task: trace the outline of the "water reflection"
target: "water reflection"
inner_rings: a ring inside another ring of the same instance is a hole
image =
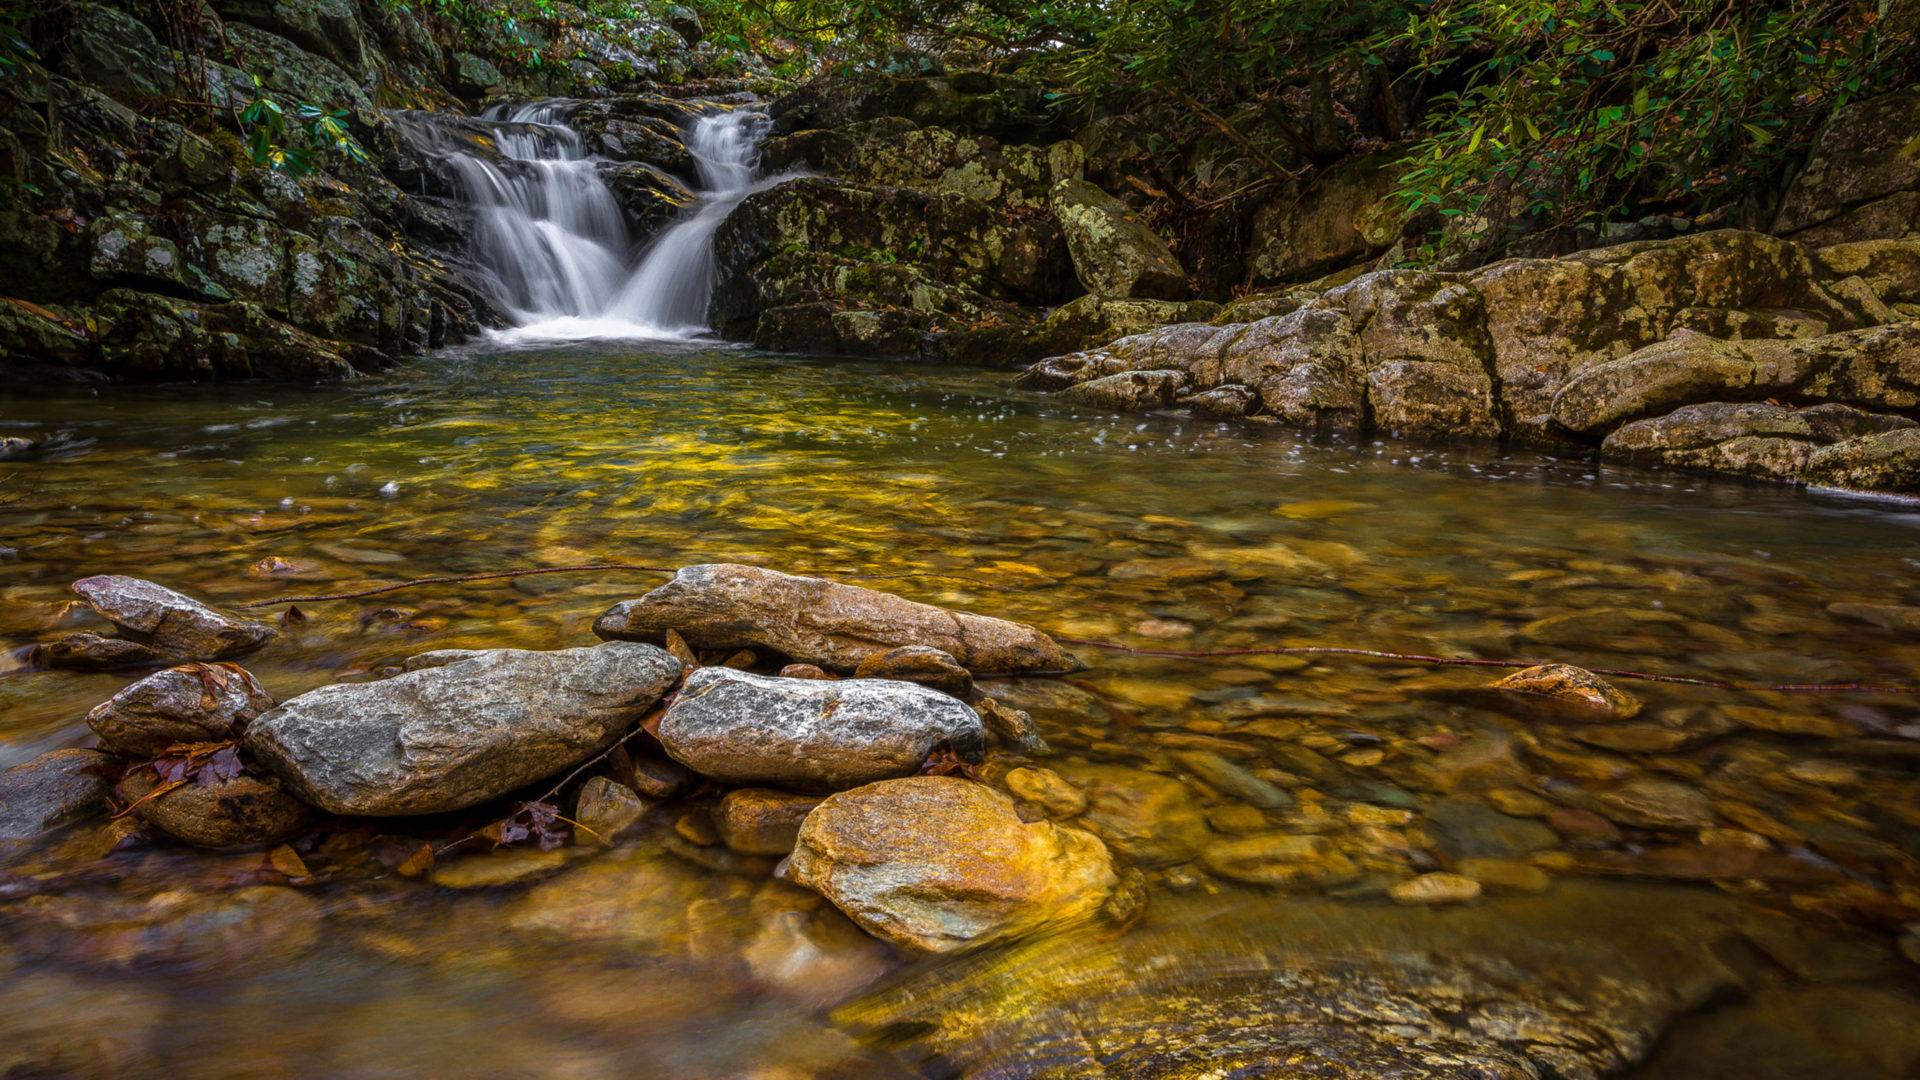
[[[1335,1047],[1327,1075],[1457,1075],[1472,1066],[1591,1075],[1635,1062],[1690,1009],[1651,1075],[1792,1075],[1785,1062],[1829,1061],[1847,1075],[1903,1076],[1920,1054],[1900,1032],[1920,1016],[1895,942],[1920,905],[1919,720],[1909,697],[1765,694],[1626,684],[1647,706],[1632,722],[1596,726],[1514,713],[1477,690],[1484,674],[1354,660],[1251,657],[1202,663],[1093,653],[1079,677],[999,686],[1063,754],[1044,763],[1090,797],[1081,819],[1148,874],[1148,921],[1120,938],[1010,949],[928,972],[883,952],[804,891],[687,857],[672,814],[616,853],[576,851],[509,888],[460,890],[394,875],[367,854],[373,834],[328,840],[302,856],[326,885],[298,885],[260,854],[209,856],[93,833],[14,859],[0,883],[9,931],[0,950],[0,1072],[130,1076],[158,1060],[174,1075],[715,1076],[1021,1075],[1104,1060],[1111,1076],[1194,1064],[1175,1051],[1218,1042],[1243,1069],[1273,1068],[1287,1046]],[[1882,607],[1919,605],[1920,514],[1756,485],[1408,443],[1314,444],[1243,425],[1095,413],[1002,389],[998,375],[903,364],[819,362],[694,346],[462,353],[352,387],[115,388],[18,396],[0,404],[0,434],[70,435],[40,459],[0,465],[16,501],[0,510],[0,639],[12,645],[87,625],[65,585],[86,573],[132,572],[225,604],[425,576],[580,563],[762,561],[782,568],[967,574],[889,583],[915,598],[1026,620],[1065,636],[1179,650],[1318,644],[1489,657],[1531,656],[1745,683],[1920,680],[1920,647]],[[436,647],[578,645],[596,613],[657,579],[609,575],[532,577],[301,606],[310,619],[247,665],[280,697]],[[0,660],[0,765],[87,740],[78,717],[125,679],[17,670]],[[1472,859],[1495,886],[1481,905],[1432,913],[1386,900],[1394,881]],[[1277,838],[1312,835],[1353,871],[1272,864]],[[1415,1033],[1346,1044],[1297,1011],[1302,999],[1351,1015],[1355,1031]],[[1219,1034],[1223,1000],[1287,1037],[1256,1045]],[[1856,1004],[1883,1020],[1835,1039],[1784,1014],[1847,1015]],[[1166,1058],[1127,1056],[1148,1035],[1164,1040]],[[821,1014],[878,978],[832,1025]],[[1456,1072],[1433,1071],[1440,1051],[1464,1056]]]

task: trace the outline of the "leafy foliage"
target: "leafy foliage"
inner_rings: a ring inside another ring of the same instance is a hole
[[[368,154],[346,128],[347,110],[328,110],[307,102],[294,103],[291,122],[286,108],[272,96],[259,91],[256,78],[256,98],[239,114],[252,162],[296,176],[310,174],[315,168],[312,148],[324,147],[360,163],[368,161]],[[287,146],[288,137],[296,132],[305,138],[307,146]]]
[[[1558,233],[1655,212],[1698,215],[1751,201],[1758,215],[1825,119],[1848,101],[1920,78],[1919,17],[1911,0],[1135,0],[1040,0],[1019,6],[992,0],[713,0],[702,11],[731,47],[803,54],[813,69],[896,77],[921,73],[915,58],[933,54],[1025,72],[1056,87],[1055,104],[1087,118],[1133,109],[1169,117],[1148,139],[1154,170],[1173,171],[1198,137],[1217,131],[1261,171],[1290,182],[1360,151],[1398,147],[1401,203],[1433,227],[1421,262],[1464,253],[1493,254],[1518,230]]]
[[[1425,134],[1408,155],[1400,192],[1408,208],[1470,219],[1468,226],[1448,231],[1454,245],[1496,243],[1500,229],[1564,230],[1655,206],[1692,215],[1767,192],[1835,107],[1914,78],[1914,27],[1883,26],[1876,7],[1844,2],[1743,3],[1736,0],[1521,0],[1440,0],[1388,42],[1416,57],[1407,76],[1450,82],[1457,87],[1432,95]]]

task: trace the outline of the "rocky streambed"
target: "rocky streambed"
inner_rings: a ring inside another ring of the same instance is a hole
[[[575,351],[444,357],[426,382],[216,396],[232,425],[207,425],[204,400],[153,392],[21,399],[15,408],[66,437],[6,508],[5,628],[16,648],[0,678],[0,748],[37,821],[3,856],[8,1066],[67,1075],[136,1075],[151,1060],[192,1076],[405,1068],[448,1075],[649,1069],[659,1075],[1076,1075],[1164,1075],[1310,1059],[1331,1075],[1667,1075],[1825,1067],[1893,1077],[1911,1061],[1911,695],[1745,692],[1548,670],[1527,675],[1325,655],[1133,656],[1066,639],[1189,652],[1323,644],[1477,658],[1527,657],[1736,683],[1911,681],[1905,517],[1799,493],[1528,459],[1341,449],[1152,415],[1087,440],[1084,412],[943,369],[802,363],[744,353]],[[401,579],[611,561],[686,569],[675,575],[612,570],[455,583],[235,612],[245,601],[368,590]],[[102,648],[151,666],[108,671],[47,667]]]

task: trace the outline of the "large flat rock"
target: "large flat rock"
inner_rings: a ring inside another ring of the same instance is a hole
[[[901,646],[918,645],[940,649],[975,674],[1065,670],[1075,665],[1045,633],[1024,624],[927,605],[879,591],[743,565],[711,564],[682,567],[671,581],[639,599],[620,603],[600,616],[593,629],[603,639],[663,643],[666,630],[676,630],[694,647],[704,649],[768,648],[802,662],[845,673],[854,671],[861,661]]]
[[[574,766],[611,744],[647,711],[680,676],[681,664],[661,648],[616,641],[594,647],[545,652],[502,649],[368,683],[332,685],[304,694],[259,717],[248,727],[245,746],[304,801],[334,813],[381,816],[437,813],[478,804]]]

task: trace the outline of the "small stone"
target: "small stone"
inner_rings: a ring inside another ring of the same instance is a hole
[[[1434,840],[1440,852],[1453,861],[1471,858],[1511,858],[1557,847],[1560,839],[1551,828],[1534,820],[1510,816],[1477,804],[1458,799],[1441,799],[1428,806],[1423,826]]]
[[[1548,664],[1523,669],[1492,684],[1496,690],[1562,705],[1569,714],[1590,720],[1619,720],[1631,718],[1639,712],[1641,704],[1598,676],[1582,668],[1563,664]]]
[[[1920,966],[1920,921],[1907,923],[1898,940],[1898,944],[1901,954],[1912,963]]]
[[[1044,822],[1022,822],[1011,800],[991,788],[956,777],[925,776],[879,782],[832,796],[812,811],[803,824],[790,866],[793,881],[820,892],[868,932],[903,947],[931,953],[946,953],[1050,926],[1088,919],[1098,914],[1119,882],[1105,846],[1089,833]]]
[[[1198,630],[1193,624],[1173,619],[1149,619],[1136,624],[1133,629],[1135,634],[1154,640],[1167,640],[1190,637]]]
[[[134,683],[88,713],[85,720],[105,749],[130,757],[151,759],[172,743],[216,742],[235,738],[241,726],[275,706],[273,699],[250,673],[234,665],[194,663],[158,672]]]
[[[1555,809],[1554,804],[1530,792],[1516,788],[1498,788],[1484,793],[1489,804],[1503,813],[1519,817],[1541,817]]]
[[[1262,811],[1244,803],[1232,803],[1211,808],[1206,813],[1207,822],[1215,831],[1228,835],[1242,835],[1267,831],[1273,828],[1274,822]]]
[[[1165,585],[1178,585],[1195,584],[1215,580],[1227,576],[1228,570],[1219,564],[1186,557],[1144,558],[1117,564],[1108,569],[1107,575],[1115,580],[1128,582],[1147,581]]]
[[[1211,838],[1191,789],[1174,778],[1121,765],[1078,765],[1059,769],[1061,775],[1085,793],[1088,804],[1082,819],[1116,854],[1139,867],[1151,869],[1191,860]]]
[[[1351,824],[1358,826],[1375,826],[1398,827],[1408,825],[1414,820],[1415,814],[1411,810],[1382,807],[1363,803],[1357,803],[1347,807],[1345,811],[1346,820]]]
[[[633,787],[642,797],[658,800],[671,799],[687,788],[694,780],[693,774],[683,766],[668,758],[643,753],[631,755],[634,777]]]
[[[161,795],[153,795],[163,784],[151,767],[132,770],[122,781],[121,793],[134,804],[133,815],[175,838],[192,845],[215,849],[280,843],[306,824],[310,814],[305,806],[269,782],[245,774],[205,786],[193,779]]]
[[[1087,796],[1053,770],[1036,767],[1023,767],[1008,772],[1004,780],[1008,788],[1015,797],[1040,807],[1050,818],[1063,819],[1074,817],[1084,811],[1088,804]]]
[[[858,679],[891,679],[919,684],[964,700],[972,693],[973,675],[946,652],[927,646],[904,646],[862,659],[852,675]]]
[[[1545,822],[1555,833],[1573,840],[1610,844],[1622,838],[1618,827],[1601,815],[1585,809],[1562,808],[1554,810],[1545,815]]]
[[[1295,800],[1285,790],[1212,752],[1200,750],[1178,751],[1171,755],[1192,774],[1221,792],[1257,808],[1272,810],[1290,807]]]
[[[1888,630],[1911,634],[1920,632],[1920,607],[1890,604],[1837,602],[1827,605],[1826,609],[1830,614],[1871,624]]]
[[[1628,782],[1615,789],[1599,793],[1595,798],[1596,809],[1611,820],[1622,825],[1660,829],[1700,828],[1713,826],[1717,820],[1709,797],[1702,791],[1681,783],[1651,779],[1641,779]]]
[[[825,681],[836,681],[839,677],[813,664],[796,663],[786,665],[778,673],[781,678],[806,679]]]
[[[1031,757],[1045,757],[1053,754],[1031,716],[1025,711],[1009,707],[990,697],[984,697],[975,705],[975,709],[988,729],[1007,749]]]
[[[874,679],[823,682],[762,676],[722,668],[704,668],[686,677],[679,695],[659,723],[657,735],[669,754],[699,774],[733,785],[773,784],[808,791],[831,791],[916,773],[936,750],[947,749],[964,761],[979,762],[984,758],[986,731],[976,712],[950,696],[912,683]]]
[[[1733,846],[1764,850],[1770,849],[1773,845],[1767,838],[1756,833],[1741,829],[1719,828],[1704,828],[1695,835],[1698,843],[1708,846]]]
[[[811,810],[821,803],[819,799],[770,789],[746,788],[730,792],[721,801],[713,817],[713,823],[720,841],[733,850],[748,855],[784,856],[793,850],[801,825]]]
[[[1473,880],[1492,891],[1539,893],[1549,888],[1551,878],[1537,866],[1523,861],[1495,859],[1465,859],[1455,867],[1457,873]]]
[[[276,636],[276,631],[266,624],[221,612],[165,587],[142,579],[113,575],[101,575],[76,581],[72,587],[89,605],[131,639],[144,643],[177,660],[205,660],[222,659],[255,651]]]
[[[1358,868],[1324,836],[1271,833],[1247,836],[1213,843],[1205,852],[1204,863],[1208,870],[1218,876],[1250,884],[1273,886],[1296,890],[1321,889],[1355,880],[1359,875]]]
[[[578,842],[610,845],[631,832],[645,817],[651,806],[632,789],[605,777],[592,777],[583,784],[576,800],[574,819],[583,828],[576,830]]]
[[[702,808],[683,813],[676,821],[674,830],[677,835],[692,844],[702,847],[711,847],[720,845],[721,841],[719,833],[714,824],[709,810]]]
[[[1481,882],[1456,873],[1434,872],[1396,883],[1389,890],[1389,895],[1394,902],[1405,905],[1436,905],[1465,903],[1479,898],[1482,892]]]
[[[551,876],[567,864],[567,851],[558,849],[547,851],[536,848],[503,848],[489,852],[462,856],[436,866],[428,876],[435,885],[456,889],[475,889],[513,886]]]
[[[1385,753],[1382,749],[1376,747],[1351,751],[1338,756],[1337,760],[1349,766],[1359,768],[1367,768],[1379,765],[1385,760]]]

